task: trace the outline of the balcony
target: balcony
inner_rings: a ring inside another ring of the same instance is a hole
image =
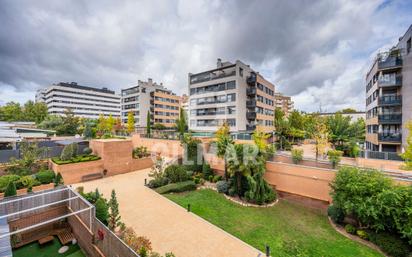
[[[255,96],[256,94],[256,88],[248,88],[246,91],[247,96]]]
[[[389,95],[380,97],[379,96],[378,103],[381,106],[386,106],[401,105],[402,103],[402,96],[400,95]]]
[[[256,125],[246,125],[246,130],[249,131],[254,131],[256,129]]]
[[[398,68],[402,67],[402,60],[400,57],[396,56],[389,56],[384,60],[382,60],[382,59],[378,61],[378,69],[389,69]]]
[[[402,137],[401,133],[385,132],[383,132],[378,134],[378,140],[384,142],[388,142],[401,143],[402,139]]]
[[[236,74],[235,65],[231,65],[226,67],[217,69],[210,71],[197,74],[190,75],[190,84],[194,84],[213,80],[228,77],[237,75]]]
[[[382,115],[378,115],[378,122],[384,124],[398,124],[402,123],[402,114],[380,114]]]
[[[393,74],[387,74],[383,76],[381,76],[379,77],[378,82],[378,86],[381,87],[387,87],[402,86],[402,77],[401,75]]]
[[[256,112],[247,112],[246,115],[247,119],[250,120],[255,120],[256,118]]]
[[[256,100],[250,100],[246,101],[246,106],[249,108],[256,107]]]
[[[247,84],[252,85],[250,86],[255,86],[256,84],[257,79],[256,74],[252,72],[251,74],[247,79]]]

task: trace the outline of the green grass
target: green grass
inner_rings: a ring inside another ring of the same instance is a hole
[[[382,255],[374,250],[346,238],[335,231],[329,223],[327,217],[318,210],[310,209],[298,204],[285,201],[281,201],[273,207],[267,208],[244,207],[227,200],[223,195],[211,190],[199,190],[191,192],[165,195],[169,199],[186,208],[187,204],[190,203],[192,212],[198,215],[247,243],[262,251],[265,251],[265,244],[269,245],[273,256],[324,256],[356,256],[369,257]]]
[[[13,251],[13,257],[57,257],[55,256],[64,257],[86,257],[81,251],[78,245],[73,245],[69,244],[69,250],[63,254],[59,254],[58,251],[62,246],[56,237],[53,241],[44,245],[40,246],[37,241],[14,250]]]

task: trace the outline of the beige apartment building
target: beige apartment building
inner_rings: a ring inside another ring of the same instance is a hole
[[[400,153],[406,145],[406,141],[409,131],[405,128],[405,124],[412,119],[412,61],[411,46],[412,26],[410,26],[406,33],[400,38],[398,43],[387,52],[378,54],[374,61],[370,70],[366,76],[366,149],[371,151],[388,152],[395,152]]]
[[[170,90],[164,87],[162,83],[158,84],[150,78],[146,82],[139,80],[136,86],[121,90],[121,115],[123,123],[127,123],[128,115],[129,112],[133,112],[135,120],[135,124],[136,128],[143,128],[147,127],[147,114],[150,113],[151,121],[151,125],[158,123],[163,125],[169,128],[174,127],[179,115],[180,97],[175,94]]]
[[[198,132],[215,132],[223,123],[227,123],[230,127],[231,132],[239,132],[252,133],[258,126],[267,132],[273,132],[274,128],[274,107],[275,95],[274,97],[275,86],[258,73],[249,66],[238,60],[234,63],[228,62],[223,62],[218,58],[216,68],[194,74],[189,73],[188,77],[189,91],[189,129]]]
[[[284,112],[286,117],[293,111],[294,107],[294,102],[292,101],[290,96],[286,96],[280,93],[275,93],[275,108],[279,108]]]

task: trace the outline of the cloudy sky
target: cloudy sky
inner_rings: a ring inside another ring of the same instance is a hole
[[[395,44],[412,22],[412,1],[338,1],[238,0],[138,1],[64,0],[54,1],[30,0],[0,0],[0,105],[10,101],[24,102],[33,98],[36,90],[52,83],[76,81],[80,84],[99,87],[105,86],[118,91],[122,88],[135,84],[138,79],[145,80],[150,77],[180,94],[187,93],[187,74],[215,67],[217,57],[230,61],[241,60],[260,72],[276,85],[276,91],[293,96],[296,108],[306,111],[333,111],[348,107],[353,107],[360,110],[364,110],[364,75],[376,53],[384,50]]]

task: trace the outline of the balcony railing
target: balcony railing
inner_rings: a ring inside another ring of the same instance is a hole
[[[378,82],[378,86],[383,87],[398,86],[402,86],[402,76],[400,75],[390,74],[388,75],[389,74],[379,77]]]
[[[390,142],[400,142],[402,141],[402,137],[401,133],[385,132],[383,132],[378,134],[378,139],[379,141]]]
[[[251,73],[251,74],[247,79],[247,83],[250,85],[254,86],[256,83],[257,78],[256,80],[256,75],[255,73]]]
[[[246,101],[246,106],[249,107],[256,107],[256,100],[250,100]]]
[[[382,106],[383,105],[398,105],[402,104],[402,96],[400,95],[387,95],[389,96],[385,96],[379,97],[378,102],[378,104]]]
[[[256,119],[256,112],[247,112],[246,115],[247,119],[252,120]]]
[[[246,92],[247,94],[247,96],[252,96],[256,95],[256,88],[248,88]]]
[[[190,78],[190,84],[194,84],[207,81],[213,80],[226,77],[232,76],[236,75],[236,70],[232,69],[234,70],[227,70],[219,71],[218,73],[210,72],[203,73],[194,75],[193,74]]]
[[[378,63],[378,69],[386,69],[390,68],[401,67],[402,65],[402,60],[400,57],[396,56],[390,56],[383,60],[379,60]]]
[[[246,125],[246,130],[249,131],[254,131],[256,129],[256,125]]]
[[[403,161],[403,160],[399,155],[398,153],[392,152],[385,152],[371,151],[368,150],[364,151],[360,151],[359,153],[359,157],[370,159],[379,159],[388,160]]]
[[[402,114],[380,114],[382,115],[378,115],[378,122],[380,123],[384,123],[397,124],[402,122]]]

